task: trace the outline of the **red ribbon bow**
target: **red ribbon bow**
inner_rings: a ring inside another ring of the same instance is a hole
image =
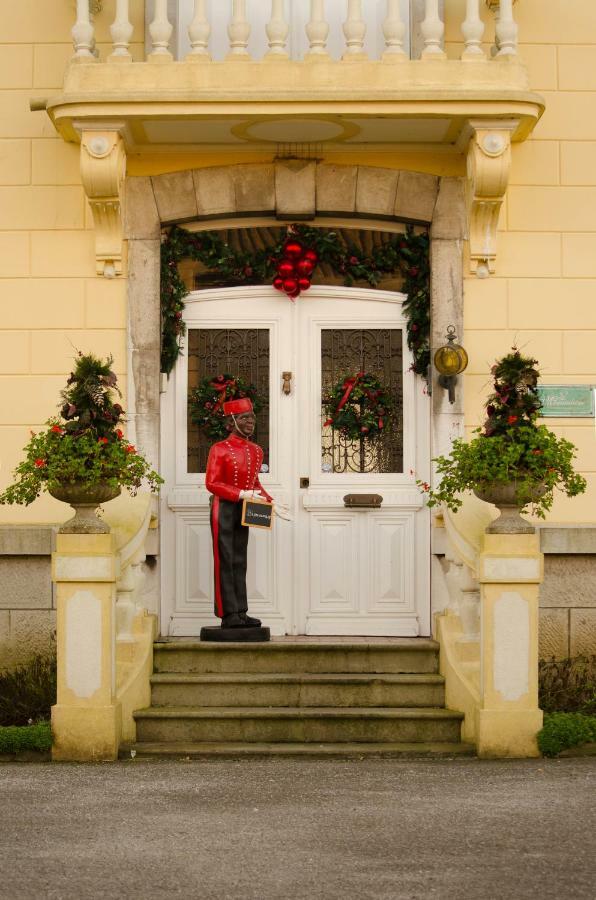
[[[219,396],[212,412],[215,413],[224,406],[222,405],[226,402],[227,390],[229,386],[231,388],[236,386],[236,379],[229,379],[223,382],[212,381],[210,385],[213,389],[219,393]]]

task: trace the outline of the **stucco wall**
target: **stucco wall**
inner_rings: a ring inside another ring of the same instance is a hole
[[[29,112],[30,97],[47,97],[61,89],[65,67],[73,52],[69,34],[73,24],[75,4],[69,0],[20,0],[6,9],[0,41],[0,486],[5,487],[30,433],[56,411],[58,395],[77,349],[114,355],[116,371],[125,389],[126,351],[126,286],[123,280],[96,278],[92,221],[79,177],[79,147],[59,140],[45,112]],[[69,517],[69,508],[45,495],[30,508],[0,507],[0,522],[57,522]],[[109,26],[116,3],[109,1],[96,21],[100,55],[108,53]],[[131,17],[135,27],[132,51],[138,59],[142,54],[143,0],[131,0]]]
[[[109,281],[95,276],[92,224],[78,174],[78,148],[56,138],[46,114],[29,112],[29,97],[49,95],[60,87],[65,64],[72,52],[69,40],[74,4],[69,0],[41,4],[35,0],[20,0],[4,23],[0,56],[0,450],[0,486],[6,484],[30,431],[52,413],[76,348],[114,354],[116,371],[123,377],[126,364],[125,279]],[[593,348],[596,335],[596,245],[592,209],[596,195],[596,124],[596,10],[590,0],[575,0],[571,16],[567,0],[523,0],[514,7],[520,28],[521,52],[530,69],[532,86],[546,96],[547,110],[531,142],[514,147],[512,181],[502,218],[496,277],[486,281],[466,279],[465,338],[471,362],[466,379],[466,419],[469,429],[480,423],[489,365],[514,343],[539,358],[546,378],[555,382],[596,382]],[[551,520],[593,522],[596,496],[596,460],[593,424],[587,420],[550,422],[580,447],[580,466],[590,480],[590,493],[571,502],[557,499]],[[336,149],[326,154],[326,161],[429,171],[444,175],[464,174],[463,158],[448,152],[391,151],[354,155]],[[129,160],[128,174],[147,174],[206,165],[266,161],[272,155],[253,152],[197,157],[190,154]],[[57,522],[69,514],[63,505],[44,497],[29,509],[2,508],[0,518],[5,522]],[[447,0],[447,52],[455,57],[461,49],[459,27],[466,0]],[[115,0],[106,0],[96,22],[100,54],[106,56]],[[131,0],[131,17],[135,27],[132,52],[137,59],[142,55],[143,1]],[[491,16],[486,10],[487,42],[492,38]]]

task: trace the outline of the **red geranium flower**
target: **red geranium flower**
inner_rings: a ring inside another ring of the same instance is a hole
[[[53,427],[52,425],[51,431],[54,433],[62,434],[63,433],[63,429],[58,425],[54,425]]]
[[[46,461],[43,459],[39,458],[37,459],[36,459],[34,463],[35,467],[40,468],[42,468],[46,466]]]
[[[104,445],[108,443],[108,439],[106,437],[102,437],[98,439],[98,443],[100,444],[104,444]]]
[[[128,445],[126,448],[126,452],[129,453],[136,453],[136,447],[135,449],[134,445]]]
[[[123,434],[122,430],[118,429],[117,428],[116,433],[118,439],[122,439],[124,435]]]
[[[514,415],[510,415],[507,420],[509,425],[511,425],[518,421],[518,417]]]

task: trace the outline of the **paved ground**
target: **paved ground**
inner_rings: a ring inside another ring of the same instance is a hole
[[[277,760],[132,762],[110,765],[0,764],[0,899],[5,900],[114,898],[214,900],[424,900],[428,898],[509,900],[591,898],[596,895],[596,759],[515,762],[360,760]]]

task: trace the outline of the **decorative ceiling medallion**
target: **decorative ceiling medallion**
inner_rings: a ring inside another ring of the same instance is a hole
[[[289,117],[255,119],[234,127],[231,130],[235,137],[245,141],[261,143],[311,143],[342,142],[360,133],[359,127],[339,117],[333,116],[326,116],[321,118],[288,116]]]

